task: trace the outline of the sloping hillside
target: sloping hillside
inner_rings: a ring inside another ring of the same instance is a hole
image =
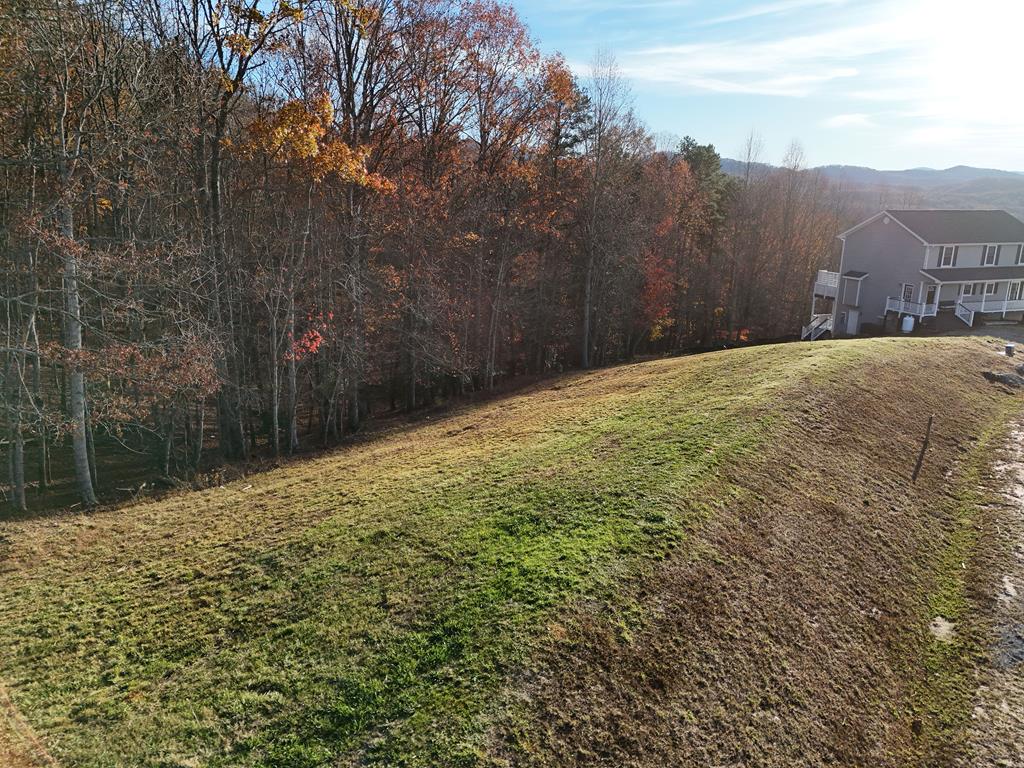
[[[566,378],[438,421],[392,432],[368,444],[219,488],[122,509],[7,523],[0,528],[0,678],[9,695],[6,738],[31,766],[40,745],[63,766],[591,765],[942,765],[964,750],[972,689],[970,669],[984,626],[969,600],[984,500],[978,482],[1021,404],[1017,395],[983,380],[982,370],[1010,368],[990,339],[879,339],[771,346],[635,365]],[[940,616],[957,627],[951,639],[934,640],[928,623]],[[936,417],[928,449],[921,449],[930,414]]]

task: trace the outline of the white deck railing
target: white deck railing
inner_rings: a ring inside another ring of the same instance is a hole
[[[826,270],[819,270],[814,285],[814,294],[821,296],[834,298],[837,295],[839,282],[839,273]]]
[[[894,297],[888,297],[886,303],[886,312],[892,311],[897,313],[914,315],[918,317],[927,317],[936,316],[938,311],[938,302],[929,304],[920,302],[908,301]]]
[[[974,312],[989,313],[995,313],[1024,311],[1024,299],[1012,301],[1007,299],[997,299],[990,297],[975,298],[973,297],[961,297],[958,303]]]
[[[961,320],[970,327],[973,327],[974,311],[970,309],[960,302],[957,302],[955,309],[955,314],[957,318]]]

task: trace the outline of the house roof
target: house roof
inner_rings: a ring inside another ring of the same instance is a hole
[[[1004,210],[889,210],[884,211],[928,244],[956,244],[1015,243],[1024,242],[1024,223]]]
[[[844,272],[842,276],[846,278],[855,279],[861,279],[869,275],[869,273],[863,271],[855,270],[849,270]]]
[[[922,269],[921,273],[939,282],[988,282],[1002,280],[1024,280],[1024,265],[1016,266],[984,266],[964,268],[940,268]]]

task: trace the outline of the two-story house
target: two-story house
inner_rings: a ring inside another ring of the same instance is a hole
[[[1024,222],[1002,210],[884,210],[838,236],[842,244],[839,272],[819,271],[813,290],[811,323],[804,327],[802,337],[813,339],[830,332],[834,336],[854,335],[869,330],[881,330],[890,321],[912,316],[915,322],[933,325],[948,315],[972,327],[977,319],[995,317],[1020,320],[1024,311]]]

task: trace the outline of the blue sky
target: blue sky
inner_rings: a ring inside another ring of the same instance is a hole
[[[511,0],[545,52],[560,51],[584,81],[596,50],[609,48],[632,86],[637,114],[656,133],[685,135],[714,144],[724,156],[739,156],[751,130],[763,140],[762,160],[778,163],[792,140],[800,140],[808,164],[855,164],[880,168],[945,167],[960,164],[1024,171],[1024,0],[558,0]]]

